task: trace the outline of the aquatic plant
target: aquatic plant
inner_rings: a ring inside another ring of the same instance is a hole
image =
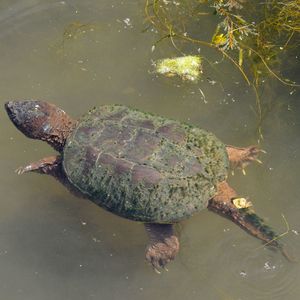
[[[300,42],[300,0],[266,0],[265,2],[241,0],[186,0],[182,1],[166,0],[146,0],[145,13],[147,22],[162,35],[155,43],[155,47],[164,40],[168,40],[181,54],[186,54],[182,49],[186,42],[197,47],[204,46],[218,52],[232,63],[241,73],[246,82],[253,87],[256,97],[257,114],[259,121],[258,130],[261,137],[260,125],[264,115],[262,109],[259,88],[264,85],[267,78],[274,78],[287,86],[298,87],[299,85],[285,76],[281,69],[287,66],[287,55],[292,51],[299,52]],[[210,18],[211,28],[204,28],[198,25],[205,19]],[[290,67],[296,65],[291,62]]]
[[[167,38],[175,45],[175,39],[177,39],[213,48],[219,51],[237,67],[242,73],[246,81],[250,84],[252,78],[258,83],[258,78],[265,74],[272,75],[286,85],[297,85],[290,80],[284,79],[273,71],[272,67],[274,64],[282,62],[278,58],[279,54],[284,50],[299,47],[300,19],[300,0],[266,1],[260,5],[252,1],[240,0],[220,0],[216,1],[202,0],[179,1],[181,2],[162,0],[146,0],[145,12],[148,21],[164,35],[156,43],[156,44]],[[200,39],[202,28],[197,29],[197,22],[205,16],[212,16],[217,17],[217,23],[213,34],[210,40]],[[251,62],[255,67],[252,71],[252,75],[244,66],[247,60]]]
[[[82,37],[89,32],[93,32],[99,27],[97,24],[93,23],[85,23],[78,21],[74,21],[69,23],[65,26],[63,33],[62,31],[62,40],[56,45],[54,46],[57,48],[57,52],[60,53],[64,53],[65,49],[65,45],[66,46],[68,42],[74,41]]]

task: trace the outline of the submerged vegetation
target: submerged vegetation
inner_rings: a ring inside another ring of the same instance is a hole
[[[69,42],[76,40],[80,38],[89,32],[91,32],[95,31],[98,27],[98,25],[94,23],[84,23],[79,21],[75,21],[66,25],[62,34],[62,39],[57,47],[58,48],[58,52],[60,52],[64,53],[66,44]]]
[[[272,68],[285,61],[279,57],[286,50],[299,48],[300,36],[300,0],[267,1],[263,3],[254,3],[257,1],[237,0],[221,0],[215,1],[203,0],[177,1],[157,0],[147,0],[145,9],[147,18],[163,36],[157,43],[167,38],[178,48],[175,39],[213,48],[219,51],[228,59],[238,67],[249,84],[253,79],[257,85],[264,74],[273,75],[284,84],[291,85],[296,85],[296,83],[277,75]],[[202,39],[203,32],[207,33],[207,28],[203,29],[199,25],[200,19],[209,16],[215,17],[215,27],[209,40]],[[250,61],[252,73],[245,67]]]
[[[299,87],[298,83],[291,80],[285,73],[295,66],[294,61],[288,61],[287,54],[293,53],[296,60],[300,45],[300,0],[267,0],[263,2],[244,0],[196,0],[174,1],[168,0],[146,0],[145,11],[147,22],[162,35],[156,42],[154,46],[167,39],[181,54],[189,55],[203,46],[218,52],[226,59],[230,61],[241,73],[246,82],[255,89],[257,112],[260,124],[264,114],[262,110],[260,96],[260,89],[265,83],[267,78],[274,78],[286,86]],[[204,28],[200,24],[204,19],[211,24],[210,28]],[[187,47],[189,53],[183,52]],[[194,45],[195,51],[190,49]],[[202,57],[208,61],[208,57]]]
[[[84,34],[88,31],[94,31],[96,26],[95,24],[89,23],[82,23],[78,21],[76,21],[69,23],[65,28],[63,34],[63,41],[76,39],[80,36]]]

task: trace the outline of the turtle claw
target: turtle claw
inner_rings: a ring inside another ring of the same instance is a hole
[[[161,270],[160,272],[157,268],[153,267],[153,269],[155,272],[156,273],[160,275],[161,274]],[[162,266],[161,268],[165,271],[168,272],[169,271],[167,267],[166,269],[166,266]]]
[[[257,162],[258,164],[262,164],[262,160],[258,159],[258,155],[261,153],[266,153],[266,151],[257,147],[258,146],[251,146],[243,148],[239,148],[231,146],[228,146],[227,149],[229,155],[229,159],[232,167],[241,169],[244,175],[245,175],[245,173],[244,168],[248,166],[251,162]]]
[[[42,159],[38,161],[32,162],[25,166],[22,166],[16,169],[15,172],[19,175],[21,175],[28,172],[35,172],[43,174],[50,174],[50,173],[53,168],[54,170],[56,166],[60,164],[61,161],[60,156],[51,156]]]
[[[15,172],[19,175],[21,175],[27,172],[31,171],[30,166],[25,166],[27,167],[20,167],[15,170]]]
[[[39,169],[39,166],[34,163],[32,163],[28,165],[23,167],[23,166],[20,167],[15,170],[15,172],[19,175],[21,175],[28,172],[34,171]]]
[[[264,163],[260,160],[256,158],[255,161],[260,164],[262,164]]]
[[[19,175],[23,174],[23,167],[20,167],[16,169],[15,172],[16,173]]]
[[[177,253],[179,249],[179,243],[177,237],[174,236],[170,238],[167,238],[163,241],[158,242],[148,246],[147,250],[146,251],[146,259],[151,266],[152,266],[154,271],[158,274],[162,274],[161,273],[162,268],[163,270],[168,271],[166,265],[173,260],[174,260]]]
[[[160,253],[157,251],[156,250],[153,254],[152,251],[155,249],[148,249],[146,254],[146,258],[148,262],[152,265],[153,270],[158,274],[161,274],[161,270],[169,270],[164,266],[167,264],[172,260],[175,258],[173,257],[169,257],[165,254],[167,253]]]

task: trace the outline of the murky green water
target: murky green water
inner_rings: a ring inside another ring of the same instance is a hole
[[[142,225],[118,218],[88,202],[72,196],[52,178],[32,174],[17,176],[13,171],[20,165],[53,153],[49,147],[41,142],[27,139],[13,127],[2,108],[0,112],[1,171],[0,176],[0,299],[60,300],[105,299],[243,299],[279,299],[294,300],[300,297],[300,263],[289,263],[278,253],[260,247],[261,243],[245,233],[232,223],[206,210],[181,225],[181,251],[176,261],[169,266],[169,271],[157,276],[144,262],[144,250],[147,239]],[[0,97],[1,107],[6,100],[35,98],[54,102],[76,117],[94,105],[120,103],[201,126],[216,133],[224,142],[241,146],[256,143],[257,137],[256,130],[257,122],[252,108],[256,106],[254,94],[229,64],[223,63],[218,66],[222,72],[207,74],[199,84],[182,83],[173,79],[159,78],[151,74],[151,60],[178,54],[170,45],[163,44],[151,53],[151,46],[157,37],[153,32],[143,33],[143,1],[81,1],[3,0],[0,4]],[[271,90],[266,90],[262,97],[275,103],[263,123],[264,139],[262,146],[269,153],[263,157],[264,164],[249,166],[246,177],[237,172],[229,181],[244,196],[249,196],[254,203],[257,211],[280,233],[286,230],[282,215],[286,217],[292,231],[283,238],[290,251],[300,259],[299,193],[300,146],[299,97],[296,92],[275,85]],[[199,88],[206,95],[204,100]]]

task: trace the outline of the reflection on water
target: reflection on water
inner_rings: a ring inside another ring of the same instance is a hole
[[[0,117],[1,168],[0,251],[0,299],[7,299],[151,299],[282,299],[292,300],[300,298],[300,269],[298,263],[289,263],[278,253],[260,247],[260,242],[247,235],[233,224],[205,210],[181,225],[181,251],[176,261],[169,266],[170,271],[158,276],[144,263],[144,250],[146,238],[142,225],[118,218],[83,200],[75,198],[51,178],[34,174],[18,176],[13,172],[18,166],[54,153],[47,145],[27,139],[14,129],[1,108]],[[36,98],[57,103],[73,116],[82,114],[89,108],[100,104],[121,103],[198,125],[212,131],[228,144],[245,145],[256,143],[256,120],[251,107],[255,106],[254,94],[243,82],[228,63],[219,64],[222,73],[209,73],[196,85],[174,79],[157,77],[151,73],[151,61],[177,54],[175,49],[163,43],[152,52],[151,48],[156,38],[155,32],[143,33],[143,1],[130,1],[129,5],[121,1],[69,1],[9,0],[0,3],[1,106],[6,100]],[[263,122],[264,138],[262,146],[268,153],[263,159],[265,164],[249,166],[246,177],[238,173],[229,180],[242,195],[251,197],[258,213],[280,232],[287,230],[280,214],[284,214],[293,230],[283,239],[293,254],[299,254],[299,183],[299,106],[296,93],[275,85],[261,96],[265,99],[273,99],[277,104]]]

